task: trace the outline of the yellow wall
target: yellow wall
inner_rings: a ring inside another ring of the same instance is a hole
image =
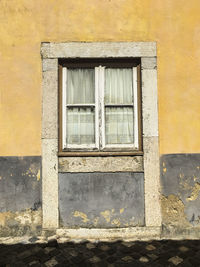
[[[0,0],[0,7],[0,133],[0,156],[41,155],[41,70],[40,43],[46,41],[62,42],[69,41],[157,41],[158,51],[158,74],[159,110],[160,153],[193,153],[200,152],[200,28],[200,0],[194,0],[109,0]]]

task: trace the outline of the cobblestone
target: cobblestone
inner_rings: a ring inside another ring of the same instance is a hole
[[[134,266],[138,267],[142,266],[171,267],[180,266],[191,267],[200,266],[200,240],[186,240],[178,241],[168,240],[141,242],[137,241],[131,242],[100,242],[92,243],[88,242],[76,243],[71,242],[63,243],[59,243],[55,240],[49,240],[48,243],[23,244],[5,245],[0,244],[0,267],[20,267],[24,266],[37,267],[57,267],[72,266],[88,267],[92,266],[97,267],[107,267]]]

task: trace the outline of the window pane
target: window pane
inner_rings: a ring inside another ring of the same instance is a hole
[[[133,103],[133,94],[132,69],[130,68],[109,68],[105,69],[105,105],[106,103],[117,104],[129,104]]]
[[[79,68],[75,69],[67,69],[67,104],[76,104],[83,103],[81,104],[88,103],[94,103],[95,95],[95,76],[94,69],[82,69]]]
[[[67,108],[67,144],[74,144],[78,145],[85,144],[94,144],[95,140],[95,132],[94,128],[95,122],[95,114],[94,110],[96,110],[92,107],[82,108],[75,108],[69,107],[71,108]]]
[[[105,128],[106,144],[131,144],[134,142],[133,131],[133,108],[125,107],[106,107],[105,110]]]

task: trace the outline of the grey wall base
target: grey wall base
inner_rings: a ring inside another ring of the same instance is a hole
[[[197,232],[200,232],[200,154],[170,154],[161,156],[161,174],[162,196],[162,213],[163,235],[170,238],[177,235],[182,236],[186,235],[186,234],[190,236],[194,235],[195,236]]]
[[[78,227],[95,228],[112,228],[119,227],[142,226],[144,225],[144,180],[143,173],[59,173],[59,206],[60,226],[63,227],[74,228]]]
[[[39,234],[41,231],[41,216],[42,212],[41,207],[41,157],[30,157],[0,157],[0,236],[33,235]]]

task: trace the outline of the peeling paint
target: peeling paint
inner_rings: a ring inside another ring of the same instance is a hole
[[[200,183],[195,183],[195,187],[194,185],[191,195],[187,198],[187,201],[193,201],[197,199],[199,195],[200,189]]]
[[[0,226],[5,226],[7,219],[8,218],[12,216],[12,213],[10,212],[2,212],[4,213],[0,213]]]
[[[121,208],[120,210],[120,214],[122,214],[124,212],[124,208]]]
[[[163,164],[163,167],[165,167],[165,162],[161,163]]]
[[[97,225],[99,221],[99,217],[96,217],[93,221],[94,225],[96,226]]]
[[[191,225],[186,218],[185,209],[184,203],[178,197],[174,195],[169,195],[168,197],[162,196],[161,201],[162,213],[163,223],[168,225],[191,226]]]
[[[111,224],[114,225],[115,225],[119,227],[120,227],[121,223],[119,218],[114,218],[116,219],[112,220]]]
[[[109,223],[111,219],[111,212],[108,210],[104,210],[106,211],[101,212],[101,214],[104,218],[106,221],[107,222]]]
[[[38,181],[39,181],[41,176],[40,170],[39,168],[37,175],[36,174],[37,180]]]
[[[80,217],[84,223],[88,222],[89,220],[86,214],[82,212],[78,211],[74,211],[73,216],[76,217]]]
[[[184,174],[180,173],[179,176],[181,178],[185,177],[184,176]]]
[[[42,218],[42,212],[41,208],[35,211],[28,209],[24,211],[19,212],[19,211],[15,212],[11,212],[9,211],[0,213],[0,236],[17,236],[30,234],[32,235],[36,235],[41,232]]]
[[[27,213],[24,214],[24,213],[21,215],[19,215],[15,217],[15,220],[19,222],[19,224],[24,225],[29,224],[33,223],[32,222],[31,214]]]

